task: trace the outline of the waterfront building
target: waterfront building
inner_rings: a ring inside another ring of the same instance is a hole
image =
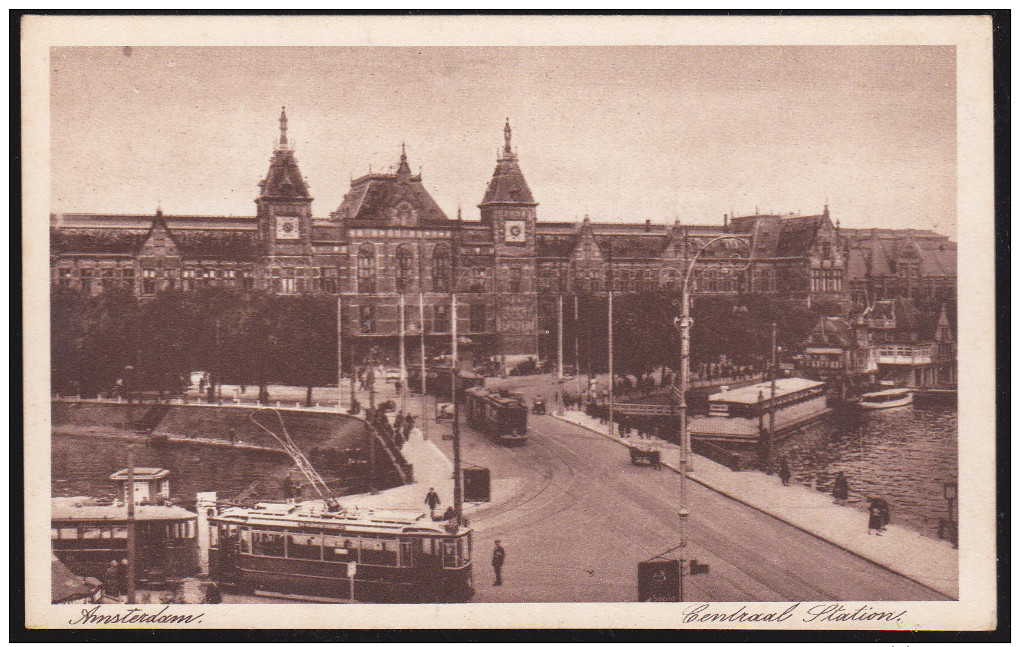
[[[878,369],[877,378],[881,381],[892,381],[898,386],[915,387],[956,386],[955,358],[956,354],[955,336],[944,307],[935,316],[923,313],[908,300],[900,296],[891,300],[877,301],[863,313],[863,320],[869,331]]]
[[[287,115],[280,116],[280,133],[265,177],[260,183],[253,216],[184,216],[164,214],[51,214],[51,280],[54,287],[73,288],[90,295],[120,287],[145,300],[164,290],[194,290],[206,285],[283,294],[322,293],[343,299],[343,329],[357,356],[373,345],[391,360],[395,355],[402,294],[406,332],[425,335],[431,350],[442,350],[450,334],[450,290],[458,290],[458,330],[478,356],[531,357],[552,346],[560,295],[591,297],[607,292],[677,294],[687,261],[707,242],[724,234],[743,241],[728,240],[703,255],[691,288],[700,295],[766,295],[806,303],[821,298],[849,305],[851,291],[879,294],[891,282],[881,273],[892,266],[908,278],[937,276],[926,259],[936,257],[945,273],[950,271],[948,256],[934,255],[935,239],[913,232],[911,245],[892,245],[897,257],[907,259],[915,247],[921,259],[917,273],[906,263],[877,262],[894,235],[885,230],[868,238],[854,233],[847,244],[825,207],[819,215],[763,214],[739,217],[723,216],[720,225],[665,223],[648,217],[643,224],[565,220],[555,214],[538,214],[539,204],[526,181],[507,121],[496,166],[478,204],[479,218],[448,217],[424,187],[421,174],[413,174],[405,147],[394,169],[353,179],[340,205],[325,217],[312,214],[313,197],[287,137]],[[717,266],[721,258],[750,253],[748,268],[735,274]]]
[[[821,317],[806,339],[798,369],[806,377],[828,382],[836,387],[844,397],[848,390],[860,388],[874,380],[878,367],[875,350],[872,346],[870,333],[862,317],[857,317],[852,324],[842,317]]]
[[[957,244],[944,235],[922,230],[858,229],[843,229],[840,234],[848,264],[847,285],[853,302],[858,305],[899,297],[944,303],[956,300]]]

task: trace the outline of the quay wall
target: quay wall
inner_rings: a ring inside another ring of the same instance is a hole
[[[130,403],[113,401],[54,399],[51,403],[51,423],[54,436],[88,436],[112,439],[143,438],[151,442],[166,441],[172,445],[202,445],[219,449],[214,451],[255,451],[266,450],[275,454],[284,453],[279,443],[251,420],[250,416],[255,412],[260,423],[279,435],[279,420],[272,411],[253,406],[233,406],[227,405]],[[306,457],[314,450],[360,450],[361,455],[368,456],[369,430],[364,420],[340,412],[321,409],[279,408],[279,412],[290,437]],[[386,488],[404,484],[395,461],[403,461],[398,451],[388,451],[379,445],[376,454],[378,487]]]

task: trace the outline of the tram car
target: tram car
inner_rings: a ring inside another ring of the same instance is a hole
[[[426,369],[425,384],[428,394],[433,395],[440,400],[452,401],[452,369],[448,367],[429,367]],[[458,386],[458,402],[462,402],[464,390],[484,385],[485,381],[484,377],[468,371],[460,371]],[[408,368],[408,386],[413,391],[421,393],[422,375],[421,366]]]
[[[350,511],[330,512],[307,505],[261,504],[253,508],[229,508],[209,518],[210,545],[209,554],[210,576],[219,583],[248,593],[257,590],[295,593],[327,598],[389,603],[406,602],[456,602],[469,600],[474,593],[472,579],[472,532],[467,528],[431,520],[427,514],[402,511]]]
[[[501,444],[520,446],[526,442],[527,424],[527,409],[519,398],[510,397],[488,391],[483,387],[479,386],[465,390],[464,403],[468,422],[471,427],[492,437]]]
[[[53,552],[74,574],[85,577],[103,578],[112,560],[119,561],[127,557],[127,507],[119,503],[105,504],[87,497],[52,498],[51,509],[51,540]],[[157,584],[167,580],[195,575],[199,569],[196,513],[174,506],[140,504],[135,506],[135,573],[139,581]]]

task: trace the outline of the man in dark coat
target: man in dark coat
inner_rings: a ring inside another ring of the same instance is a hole
[[[791,471],[789,463],[787,458],[784,455],[781,459],[779,470],[779,476],[783,485],[784,486],[788,486],[791,475]]]
[[[848,497],[848,482],[843,472],[842,471],[837,474],[833,487],[833,495],[836,503],[840,505],[846,504]]]
[[[119,563],[114,558],[105,572],[103,581],[105,594],[115,598],[119,598],[122,592],[121,585],[122,578]]]
[[[495,544],[492,557],[492,563],[495,575],[494,586],[502,585],[502,581],[501,572],[506,556],[504,548],[500,544],[500,540],[495,540],[494,544]]]
[[[430,515],[434,520],[435,516],[435,509],[440,503],[440,499],[438,494],[431,486],[425,498],[425,504],[430,508]]]

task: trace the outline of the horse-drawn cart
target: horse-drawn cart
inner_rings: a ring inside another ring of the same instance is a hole
[[[659,450],[648,447],[630,446],[629,450],[631,463],[635,465],[649,465],[656,468],[659,468],[661,454]]]

